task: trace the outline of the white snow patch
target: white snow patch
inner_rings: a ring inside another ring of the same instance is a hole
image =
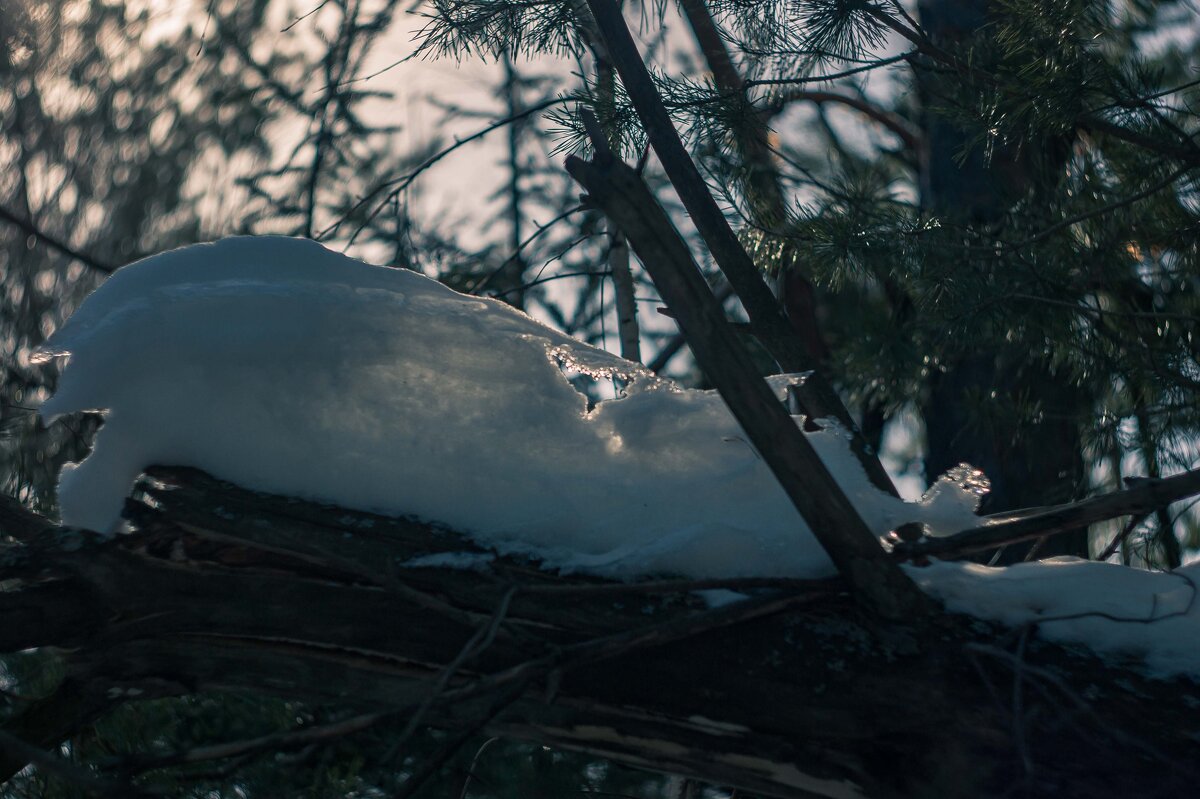
[[[741,592],[724,589],[705,589],[692,592],[706,603],[707,608],[713,609],[736,603],[749,598],[749,595]]]
[[[1099,655],[1144,662],[1148,673],[1162,677],[1188,675],[1200,679],[1200,563],[1165,572],[1149,572],[1116,564],[1062,557],[999,568],[960,562],[936,562],[925,568],[910,567],[907,572],[931,595],[943,601],[948,609],[1016,627],[1037,622],[1039,633],[1050,639],[1065,643],[1084,644]]]
[[[60,499],[64,523],[105,531],[115,530],[124,497],[142,469],[154,463],[193,466],[250,488],[387,513],[415,515],[459,529],[490,550],[539,558],[546,567],[628,579],[665,572],[699,578],[816,577],[833,574],[833,566],[715,392],[684,390],[610,354],[575,341],[496,301],[464,296],[416,273],[365,265],[304,240],[268,237],[232,239],[173,251],[124,267],[99,288],[49,342],[40,357],[70,356],[56,394],[41,407],[44,417],[97,408],[107,415],[92,454],[61,476]],[[1115,655],[1141,657],[1155,673],[1200,675],[1200,613],[1194,592],[1200,564],[1162,575],[1098,563],[1061,561],[996,568],[942,562],[910,572],[926,590],[953,609],[1014,625],[1038,620],[1045,635]],[[903,503],[873,488],[848,450],[845,431],[830,424],[807,437],[871,528],[879,535],[914,520],[943,535],[972,525],[984,479],[971,469],[956,470],[932,488],[920,503]],[[593,376],[619,375],[628,382],[627,396],[589,406],[564,376],[560,364]],[[478,569],[478,556],[448,552],[408,564]],[[770,379],[781,398],[790,379]]]
[[[495,554],[487,552],[452,551],[435,553],[414,557],[400,564],[403,568],[441,568],[476,571],[484,571],[495,559]]]
[[[547,567],[625,577],[664,572],[710,577],[827,575],[833,567],[715,392],[685,391],[635,365],[558,333],[500,302],[461,295],[414,272],[365,265],[312,242],[280,237],[244,237],[167,252],[122,268],[96,291],[45,346],[41,357],[70,356],[56,394],[41,407],[44,416],[101,408],[107,415],[91,456],[61,475],[60,500],[65,524],[112,530],[133,481],[143,468],[154,463],[195,466],[247,487],[389,513],[412,514],[469,532],[485,547],[542,558]],[[974,518],[959,499],[926,506],[902,503],[874,489],[846,448],[842,431],[832,427],[809,435],[812,444],[878,533],[918,517],[955,530]],[[583,373],[630,379],[629,395],[588,408],[586,400],[562,375],[560,361]]]
[[[752,733],[751,729],[743,725],[711,719],[701,715],[693,715],[688,717],[688,721],[694,724],[708,732],[721,735],[742,735]]]

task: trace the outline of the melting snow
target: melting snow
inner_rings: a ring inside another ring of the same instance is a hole
[[[442,522],[501,552],[536,556],[549,567],[626,578],[665,572],[697,577],[826,576],[833,567],[715,392],[684,390],[610,354],[576,341],[497,301],[464,296],[416,273],[366,265],[298,238],[233,238],[165,253],[125,267],[103,284],[47,344],[40,358],[69,357],[56,393],[41,409],[46,418],[81,410],[103,410],[107,418],[91,455],[61,477],[60,498],[64,524],[112,530],[132,483],[143,468],[154,463],[194,466],[250,488]],[[1157,668],[1200,674],[1196,605],[1183,595],[1186,579],[1084,563],[1023,566],[997,570],[948,563],[912,572],[929,591],[958,609],[1017,623],[1078,608],[1119,606],[1119,614],[1158,613],[1186,601],[1185,613],[1158,624],[1134,625],[1092,617],[1046,625],[1052,635],[1142,654]],[[983,476],[966,469],[947,476],[918,504],[903,503],[873,488],[847,449],[844,433],[834,425],[806,435],[873,530],[880,534],[914,520],[943,535],[972,525]],[[563,374],[563,367],[594,377],[618,376],[627,381],[626,396],[590,406]],[[1163,650],[1153,630],[1169,629],[1183,642]],[[781,399],[788,377],[771,379]]]
[[[308,241],[284,238],[236,238],[153,256],[122,269],[96,291],[48,343],[41,357],[70,356],[56,393],[41,409],[45,416],[98,408],[107,414],[92,454],[61,477],[60,498],[64,523],[104,530],[113,528],[132,483],[143,468],[155,463],[195,466],[251,488],[334,502],[349,507],[424,517],[465,531],[500,552],[536,555],[550,566],[624,577],[665,571],[708,577],[829,574],[829,561],[715,392],[684,391],[638,366],[564,336],[498,301],[466,297],[414,272],[365,265]],[[928,506],[901,503],[872,488],[835,427],[809,437],[874,529],[882,533],[915,517],[952,529],[971,524],[974,496],[948,490]],[[595,376],[620,375],[631,382],[626,396],[594,406],[566,380],[560,365]]]
[[[1146,571],[1109,563],[1063,557],[999,568],[959,562],[935,562],[927,568],[909,568],[909,573],[927,592],[943,601],[948,610],[990,619],[1012,626],[1036,623],[1041,636],[1066,643],[1084,643],[1098,654],[1144,662],[1151,672],[1166,676],[1184,674],[1200,677],[1200,562],[1167,573]]]

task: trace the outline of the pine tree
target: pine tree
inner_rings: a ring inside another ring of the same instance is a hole
[[[778,276],[783,304],[809,351],[860,409],[862,425],[877,443],[889,418],[916,409],[926,435],[925,478],[967,459],[993,475],[992,510],[1062,502],[1094,491],[1098,467],[1118,451],[1144,473],[1187,466],[1197,421],[1187,390],[1193,387],[1197,218],[1193,177],[1198,161],[1194,35],[1188,36],[1188,9],[1176,2],[922,2],[914,19],[898,3],[815,0],[798,3],[689,0],[678,5],[696,41],[704,76],[656,71],[661,96],[687,137],[761,269]],[[494,52],[502,41],[534,52],[585,51],[587,13],[582,4],[547,6],[498,1],[447,2],[434,4],[425,46],[441,53]],[[1177,534],[1192,523],[1161,519],[1152,546],[1137,557],[1168,566],[1179,562]],[[608,118],[620,121],[620,137],[639,141],[637,116],[618,92]],[[802,109],[816,111],[803,133],[770,130]],[[643,31],[655,32],[668,5],[642,7]],[[1083,533],[1045,549],[1088,554]],[[580,101],[606,107],[585,85]],[[1129,438],[1122,427],[1148,431]],[[1174,33],[1171,45],[1151,43]]]

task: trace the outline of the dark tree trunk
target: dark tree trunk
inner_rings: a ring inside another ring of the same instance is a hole
[[[947,364],[931,378],[921,412],[927,428],[926,474],[930,480],[964,460],[985,471],[993,485],[985,506],[986,513],[1063,502],[1085,487],[1085,471],[1077,411],[1085,399],[1079,390],[1055,374],[1048,362],[1023,348],[988,349]],[[967,132],[933,111],[926,111],[923,121],[926,149],[922,159],[921,200],[927,211],[963,224],[1001,224],[1005,210],[1015,198],[1036,190],[1039,181],[1054,180],[1066,149],[1061,141],[1025,142],[1020,148],[997,147],[989,160],[978,146],[969,147]],[[935,41],[959,44],[982,34],[993,6],[986,0],[923,0],[919,5],[922,25]],[[947,83],[956,77],[917,69],[918,87],[925,107],[930,110],[948,95]],[[1038,551],[1042,555],[1062,554],[1087,555],[1086,529],[1045,543]],[[1015,426],[1002,409],[1019,401],[1023,406],[1037,405],[1041,412],[1036,421]],[[1001,555],[1001,562],[1019,561],[1029,555],[1030,545],[1012,546]],[[963,269],[993,268],[964,258]]]

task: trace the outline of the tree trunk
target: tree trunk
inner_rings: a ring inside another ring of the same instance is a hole
[[[1085,398],[1035,353],[1013,347],[973,354],[949,364],[932,376],[921,412],[927,429],[926,475],[931,480],[964,460],[985,471],[993,486],[983,510],[992,513],[1015,508],[1062,503],[1087,488],[1082,446],[1076,413]],[[1027,192],[1035,181],[1062,166],[1062,161],[1036,152],[1062,152],[1061,142],[1027,142],[1018,150],[1000,145],[988,160],[977,146],[968,147],[968,133],[934,112],[924,113],[926,151],[922,159],[921,200],[927,211],[964,224],[997,223],[1012,200]],[[983,31],[992,7],[988,0],[923,0],[918,4],[922,25],[935,42],[961,43]],[[1086,529],[1057,538],[1038,549],[1040,555],[1070,554],[1088,556]],[[1037,420],[1018,427],[991,411],[1016,398],[1041,410]],[[926,107],[932,106],[954,77],[917,69],[918,87]],[[1019,545],[1002,552],[1001,562],[1020,561],[1030,554],[1030,545]],[[962,269],[987,268],[965,261]]]

